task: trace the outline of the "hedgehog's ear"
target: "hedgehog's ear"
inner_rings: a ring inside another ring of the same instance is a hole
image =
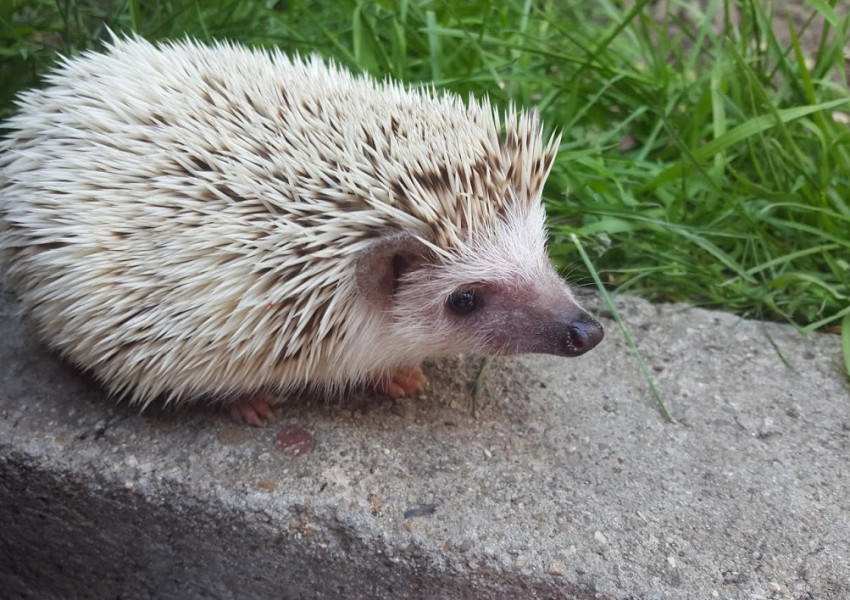
[[[409,232],[402,232],[383,237],[364,250],[357,259],[356,276],[357,289],[360,295],[379,307],[386,309],[392,307],[392,300],[400,278],[406,273],[418,267],[430,257],[431,251],[425,243],[415,235]]]

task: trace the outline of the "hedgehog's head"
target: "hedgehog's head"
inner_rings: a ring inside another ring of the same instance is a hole
[[[538,203],[529,210],[509,212],[497,219],[491,230],[470,237],[447,253],[436,251],[431,243],[412,233],[400,233],[381,238],[360,256],[357,273],[358,292],[384,314],[384,333],[395,351],[406,361],[465,352],[487,355],[502,355],[522,353],[545,353],[563,356],[578,356],[595,347],[603,337],[602,326],[578,305],[567,286],[552,268],[546,253],[543,209]]]
[[[518,114],[511,108],[502,124],[488,105],[471,101],[463,119],[442,124],[424,143],[409,135],[387,144],[400,152],[396,162],[381,163],[385,170],[384,197],[372,204],[377,214],[386,214],[384,229],[372,230],[370,245],[357,253],[356,286],[368,313],[376,317],[370,330],[377,331],[370,349],[382,364],[414,363],[428,357],[468,352],[489,355],[532,353],[577,356],[595,347],[603,337],[602,327],[577,304],[568,287],[554,271],[546,254],[542,187],[554,161],[558,140],[557,135],[544,144],[536,112]]]

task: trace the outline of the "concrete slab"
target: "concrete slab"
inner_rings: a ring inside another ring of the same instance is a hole
[[[850,599],[850,398],[836,336],[815,335],[806,340],[788,326],[745,321],[727,314],[622,298],[619,305],[680,425],[664,423],[618,330],[606,319],[607,338],[597,350],[575,360],[531,356],[494,362],[475,416],[469,411],[468,390],[481,361],[467,357],[429,366],[430,386],[416,397],[399,402],[363,395],[341,402],[293,401],[278,409],[278,422],[264,430],[237,426],[213,410],[139,411],[109,401],[93,381],[47,353],[16,316],[13,298],[7,293],[0,308],[0,588],[2,597],[186,598],[191,597],[363,598]]]

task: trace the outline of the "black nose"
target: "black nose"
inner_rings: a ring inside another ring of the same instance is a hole
[[[584,314],[568,325],[564,342],[566,346],[566,356],[578,356],[585,353],[595,347],[602,340],[604,333],[602,326],[594,319],[590,315]]]

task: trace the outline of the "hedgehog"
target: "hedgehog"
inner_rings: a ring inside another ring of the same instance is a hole
[[[537,112],[494,108],[489,101],[357,75],[317,56],[301,57],[222,41],[206,45],[190,39],[153,44],[138,37],[114,36],[99,50],[60,60],[41,89],[21,93],[0,149],[0,243],[9,283],[44,342],[66,360],[93,374],[112,396],[145,406],[160,398],[166,405],[205,400],[226,406],[235,420],[262,425],[272,416],[269,406],[297,390],[318,389],[332,395],[361,384],[394,397],[412,393],[424,383],[421,361],[448,355],[542,353],[568,357],[584,354],[602,340],[603,328],[578,303],[547,257],[542,189],[555,157],[560,137],[544,138]]]

